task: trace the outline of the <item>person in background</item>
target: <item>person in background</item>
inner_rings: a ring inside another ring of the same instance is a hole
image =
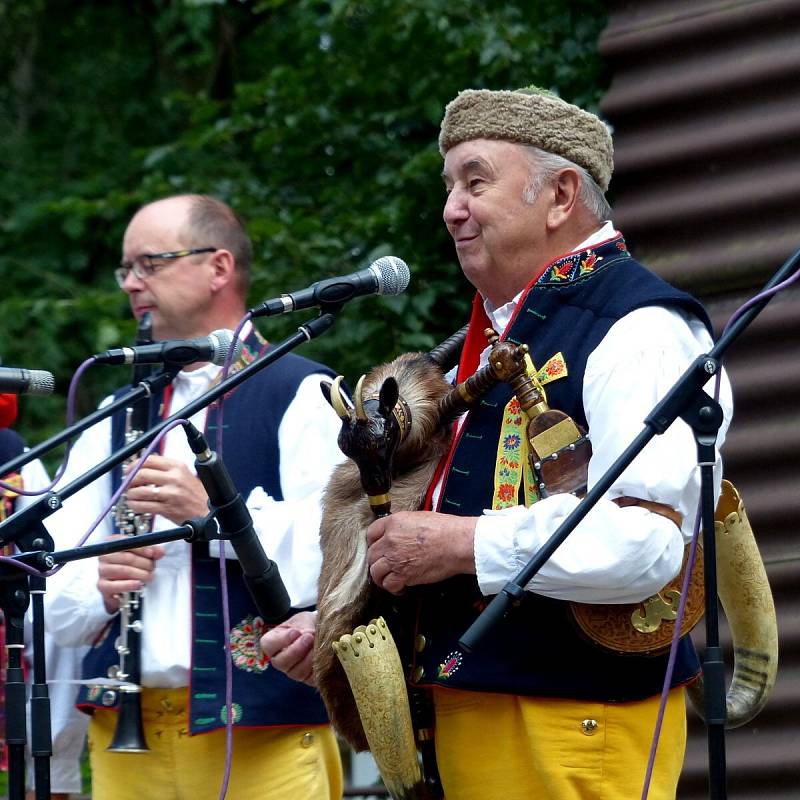
[[[226,655],[218,542],[191,544],[179,541],[69,564],[51,579],[46,601],[47,621],[59,643],[92,646],[84,661],[84,679],[105,675],[119,661],[113,645],[118,634],[120,594],[143,590],[141,708],[148,753],[106,752],[116,727],[118,693],[111,687],[83,689],[78,704],[91,715],[89,740],[94,800],[136,800],[156,794],[160,799],[218,798],[226,767]],[[331,372],[320,364],[291,353],[239,385],[224,401],[224,422],[218,404],[193,414],[192,421],[216,451],[217,428],[222,427],[222,458],[250,512],[266,554],[277,563],[295,609],[313,607],[321,559],[318,538],[321,491],[340,456],[336,443],[339,422],[320,392],[320,380],[330,380]],[[150,311],[154,340],[198,338],[220,329],[236,329],[244,315],[253,247],[239,218],[227,204],[207,195],[180,195],[160,199],[136,211],[125,232],[116,278],[137,319]],[[231,627],[233,746],[228,797],[323,800],[343,794],[339,750],[317,691],[287,679],[259,651],[258,640],[265,627],[244,584],[241,569],[229,543],[224,548]],[[193,468],[195,458],[180,426],[166,435],[162,450],[147,457],[126,493],[125,502],[134,514],[152,516],[156,532],[207,514],[207,495]],[[58,547],[71,546],[105,507],[122,477],[106,475],[72,497],[47,523]],[[208,392],[221,378],[221,366],[198,362],[182,369],[166,392],[152,403],[152,425]],[[86,431],[73,448],[66,480],[83,472],[123,446],[125,419],[117,416]],[[257,357],[267,344],[249,322],[242,330],[243,352],[232,369],[239,369]],[[93,535],[95,542],[114,533],[107,518]]]
[[[50,706],[52,753],[50,760],[50,785],[52,800],[66,800],[70,794],[78,793],[82,790],[81,761],[88,719],[74,708],[75,685],[63,681],[73,681],[79,677],[81,660],[86,648],[61,647],[56,644],[51,635],[45,633],[45,658]],[[25,452],[25,444],[21,437],[10,428],[16,419],[17,397],[11,394],[1,394],[0,399],[0,464],[4,464]],[[0,476],[0,481],[21,490],[33,490],[42,489],[49,484],[48,474],[40,460],[35,459],[22,466],[19,472]],[[35,499],[21,494],[13,489],[0,487],[0,521],[23,509]],[[29,800],[33,799],[33,763],[30,747],[31,730],[29,725],[26,772]],[[26,620],[26,676],[29,682],[31,678],[32,653],[29,620]],[[0,680],[5,684],[5,651],[3,647],[0,651],[3,660]],[[3,747],[3,769],[7,769],[5,745]],[[0,726],[0,730],[4,730],[4,721]]]

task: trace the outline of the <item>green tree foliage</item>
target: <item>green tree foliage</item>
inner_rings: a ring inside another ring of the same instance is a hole
[[[5,364],[48,369],[57,374],[59,396],[24,401],[20,430],[34,443],[63,426],[64,393],[75,369],[90,353],[131,342],[135,329],[112,276],[125,223],[136,207],[159,196],[184,191],[209,192],[231,203],[245,219],[255,242],[256,260],[251,302],[306,285],[314,280],[359,269],[381,254],[397,254],[410,264],[413,282],[402,297],[358,300],[346,308],[332,330],[301,352],[325,360],[352,380],[372,365],[405,350],[429,348],[466,322],[472,291],[462,276],[441,219],[443,195],[436,139],[444,105],[463,88],[512,88],[533,83],[554,89],[569,100],[593,107],[603,86],[595,42],[606,18],[601,0],[461,0],[133,0],[0,2],[0,74],[8,76],[0,91],[0,268],[4,289],[0,319],[0,353]],[[78,411],[86,414],[107,390],[128,381],[118,369],[94,367],[85,374]],[[266,337],[276,342],[303,321],[300,315],[258,323]]]

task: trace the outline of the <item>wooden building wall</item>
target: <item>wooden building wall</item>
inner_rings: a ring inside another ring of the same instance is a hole
[[[800,245],[800,0],[639,0],[610,3],[609,23],[599,42],[612,78],[600,110],[614,128],[616,170],[610,187],[615,219],[637,257],[668,280],[705,300],[719,333],[733,311],[755,294]],[[735,418],[723,451],[727,475],[742,492],[773,589],[779,624],[780,662],[776,690],[764,711],[748,726],[727,733],[728,795],[732,800],[800,798],[800,457],[800,281],[778,296],[729,349],[725,360],[734,388]],[[706,730],[696,718],[691,725],[686,764],[679,794],[681,800],[708,797]],[[723,629],[723,645],[730,654],[730,639]]]

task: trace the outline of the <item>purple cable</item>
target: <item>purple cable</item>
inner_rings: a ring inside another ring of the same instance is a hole
[[[676,623],[670,647],[668,660],[652,742],[646,770],[641,799],[646,800],[648,794],[667,701],[671,686],[670,686],[676,660],[678,643],[681,638],[681,628],[685,614],[685,609],[689,585],[696,558],[701,518],[698,506],[693,532],[693,536],[687,561],[686,573],[681,588],[681,594],[676,619]]]
[[[44,487],[34,490],[28,490],[20,489],[0,480],[0,488],[13,491],[19,495],[28,496],[37,496],[50,491],[57,483],[63,475],[68,463],[72,442],[68,440],[65,450],[64,457],[51,482]],[[66,419],[66,428],[74,423],[75,398],[78,384],[84,372],[97,359],[93,356],[82,363],[75,372],[71,380],[68,392]]]
[[[675,628],[670,648],[668,661],[653,738],[642,791],[641,800],[647,800],[659,739],[676,658],[678,643],[681,637],[680,632],[684,617],[690,577],[693,569],[696,556],[701,518],[699,503],[688,560],[686,574],[683,581]],[[745,312],[763,299],[768,299],[796,282],[800,277],[800,269],[792,275],[780,283],[752,297],[736,310],[723,328],[723,336],[729,329]],[[721,366],[716,373],[714,387],[714,400],[718,402],[722,372]]]
[[[800,278],[800,268],[798,271],[780,283],[759,293],[747,301],[738,309],[734,313],[731,317],[723,330],[723,334],[748,310],[753,306],[762,300],[770,298],[784,289],[789,287]]]
[[[166,434],[177,426],[187,424],[185,419],[175,420],[165,427],[147,447],[143,450],[136,468],[126,475],[118,488],[113,494],[106,506],[92,523],[88,530],[77,542],[74,547],[81,547],[101,523],[109,514],[111,510],[128,487],[141,468],[145,460],[158,446]],[[59,565],[46,572],[41,572],[29,566],[17,561],[12,557],[0,557],[0,563],[13,564],[23,571],[42,577],[50,577],[60,571],[66,565]]]
[[[232,669],[232,658],[230,646],[230,617],[226,561],[224,541],[220,542],[219,559],[220,584],[221,588],[225,660],[225,699],[226,717],[225,722],[226,744],[224,772],[220,790],[220,800],[224,800],[227,793],[232,766],[233,730]],[[223,403],[224,395],[217,400],[217,414],[216,447],[218,456],[222,460]],[[226,355],[221,374],[221,380],[225,380],[231,368],[235,349],[232,345]],[[232,342],[237,342],[243,328],[251,318],[249,311],[237,325],[232,338]]]

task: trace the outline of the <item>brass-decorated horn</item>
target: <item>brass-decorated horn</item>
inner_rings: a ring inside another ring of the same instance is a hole
[[[418,760],[403,667],[392,635],[384,619],[379,617],[343,636],[332,644],[333,648],[348,677],[369,746],[385,785],[392,797],[404,800],[424,800],[429,797]]]
[[[767,703],[775,682],[778,659],[778,634],[774,604],[765,569],[740,495],[731,483],[724,479],[715,518],[718,594],[730,627],[734,652],[734,667],[731,683],[726,694],[726,728],[740,727],[754,718]],[[688,687],[688,694],[696,710],[703,717],[703,678]]]

